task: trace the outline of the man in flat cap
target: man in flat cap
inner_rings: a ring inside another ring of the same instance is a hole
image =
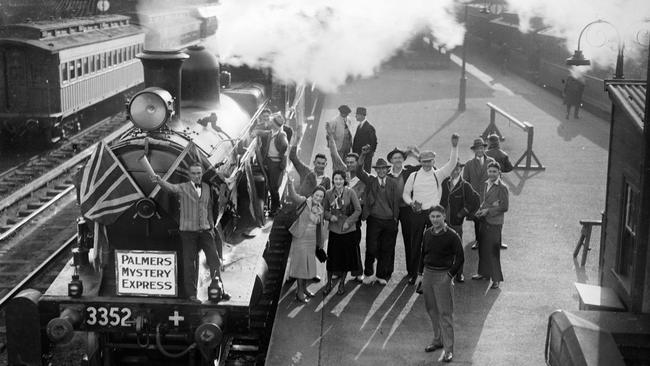
[[[450,176],[442,182],[442,193],[440,205],[445,208],[446,214],[446,221],[450,228],[454,230],[460,238],[462,245],[463,225],[466,216],[477,211],[480,205],[480,195],[473,189],[471,185],[462,178],[461,173],[465,164],[458,161]],[[456,274],[456,282],[464,282],[463,269],[462,264],[459,270]]]
[[[387,175],[390,167],[383,158],[379,158],[373,167],[377,176],[369,175],[360,164],[357,168],[357,176],[365,185],[365,199],[362,211],[362,217],[367,220],[366,243],[366,250],[364,266],[365,283],[370,284],[376,281],[381,285],[386,285],[391,276],[394,269],[394,261],[396,238],[398,229],[399,203],[400,199],[395,179]],[[366,145],[362,150],[362,159],[371,151]],[[377,262],[376,278],[374,267],[375,258]]]
[[[360,155],[361,157],[362,149],[365,145],[370,145],[370,151],[365,155],[366,160],[361,160],[364,170],[369,174],[372,163],[372,159],[377,147],[377,140],[375,128],[366,120],[367,110],[363,107],[358,107],[356,110],[356,119],[359,123],[353,138],[352,151]]]
[[[463,172],[463,179],[470,183],[473,189],[480,194],[483,184],[488,180],[487,169],[490,162],[494,162],[495,160],[485,154],[485,149],[487,145],[482,138],[476,138],[470,148],[474,152],[474,157],[466,162]],[[474,212],[471,212],[470,220],[474,221],[475,233],[475,240],[473,243],[472,249],[478,249],[480,233],[480,221],[473,216]]]
[[[350,130],[351,120],[348,116],[351,112],[351,109],[346,105],[342,105],[338,107],[339,113],[333,120],[326,122],[326,130],[328,135],[332,135],[337,145],[339,154],[341,157],[345,157],[350,150],[352,145],[352,135]]]
[[[414,284],[417,278],[418,265],[421,249],[422,239],[425,228],[430,225],[429,218],[429,214],[432,208],[440,204],[441,195],[442,191],[441,186],[442,181],[451,175],[458,159],[458,144],[459,136],[454,133],[451,138],[452,147],[449,161],[439,169],[433,169],[435,154],[433,151],[423,151],[418,158],[423,168],[410,175],[404,186],[403,199],[411,208],[410,230],[411,238],[410,243],[411,257],[407,259],[407,269],[409,278],[409,284]]]

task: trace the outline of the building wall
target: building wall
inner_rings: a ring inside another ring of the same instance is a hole
[[[602,263],[601,271],[602,279],[602,286],[614,288],[629,310],[634,307],[632,293],[643,293],[645,284],[633,281],[635,268],[627,278],[619,274],[618,264],[621,253],[620,249],[623,229],[624,231],[623,212],[625,206],[624,197],[625,181],[640,191],[641,187],[641,164],[643,160],[643,135],[638,125],[624,114],[619,106],[614,105],[612,116],[612,123],[610,141],[608,178],[606,210],[606,224],[604,242],[601,247]],[[640,245],[647,246],[647,240],[643,241],[637,236],[635,254]],[[637,296],[635,302],[640,302],[641,298]],[[648,224],[638,222],[639,225]]]

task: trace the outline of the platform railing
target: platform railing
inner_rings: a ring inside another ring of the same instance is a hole
[[[492,134],[496,134],[502,142],[505,138],[496,125],[496,116],[498,114],[507,119],[510,123],[515,125],[527,133],[527,146],[526,150],[514,165],[514,169],[535,170],[546,170],[532,149],[534,137],[534,126],[528,122],[519,120],[494,104],[488,102],[487,105],[490,110],[490,122],[484,131],[481,136],[485,139]],[[532,160],[534,159],[536,166],[532,165]],[[525,165],[520,165],[525,158]]]

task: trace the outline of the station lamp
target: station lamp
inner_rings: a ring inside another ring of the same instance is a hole
[[[624,46],[618,29],[612,24],[605,20],[599,19],[587,24],[581,31],[579,35],[577,48],[574,52],[573,56],[566,60],[566,65],[571,66],[587,66],[591,64],[590,60],[585,58],[580,48],[581,39],[585,31],[594,24],[607,24],[615,30],[617,37],[617,43],[618,51],[614,79],[623,79],[624,77],[623,73],[624,59],[623,50],[624,52]]]

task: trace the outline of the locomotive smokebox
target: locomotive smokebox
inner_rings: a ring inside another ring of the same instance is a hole
[[[183,104],[187,104],[192,105],[208,103],[214,104],[219,101],[220,85],[220,68],[218,58],[204,47],[199,45],[187,47],[186,53],[191,57],[182,67],[182,78],[183,82],[181,87],[183,98]]]
[[[184,61],[190,57],[187,54],[179,51],[152,51],[146,50],[136,56],[140,59],[143,65],[145,87],[159,87],[169,92],[174,99],[174,119],[180,119],[181,113],[181,68]]]

